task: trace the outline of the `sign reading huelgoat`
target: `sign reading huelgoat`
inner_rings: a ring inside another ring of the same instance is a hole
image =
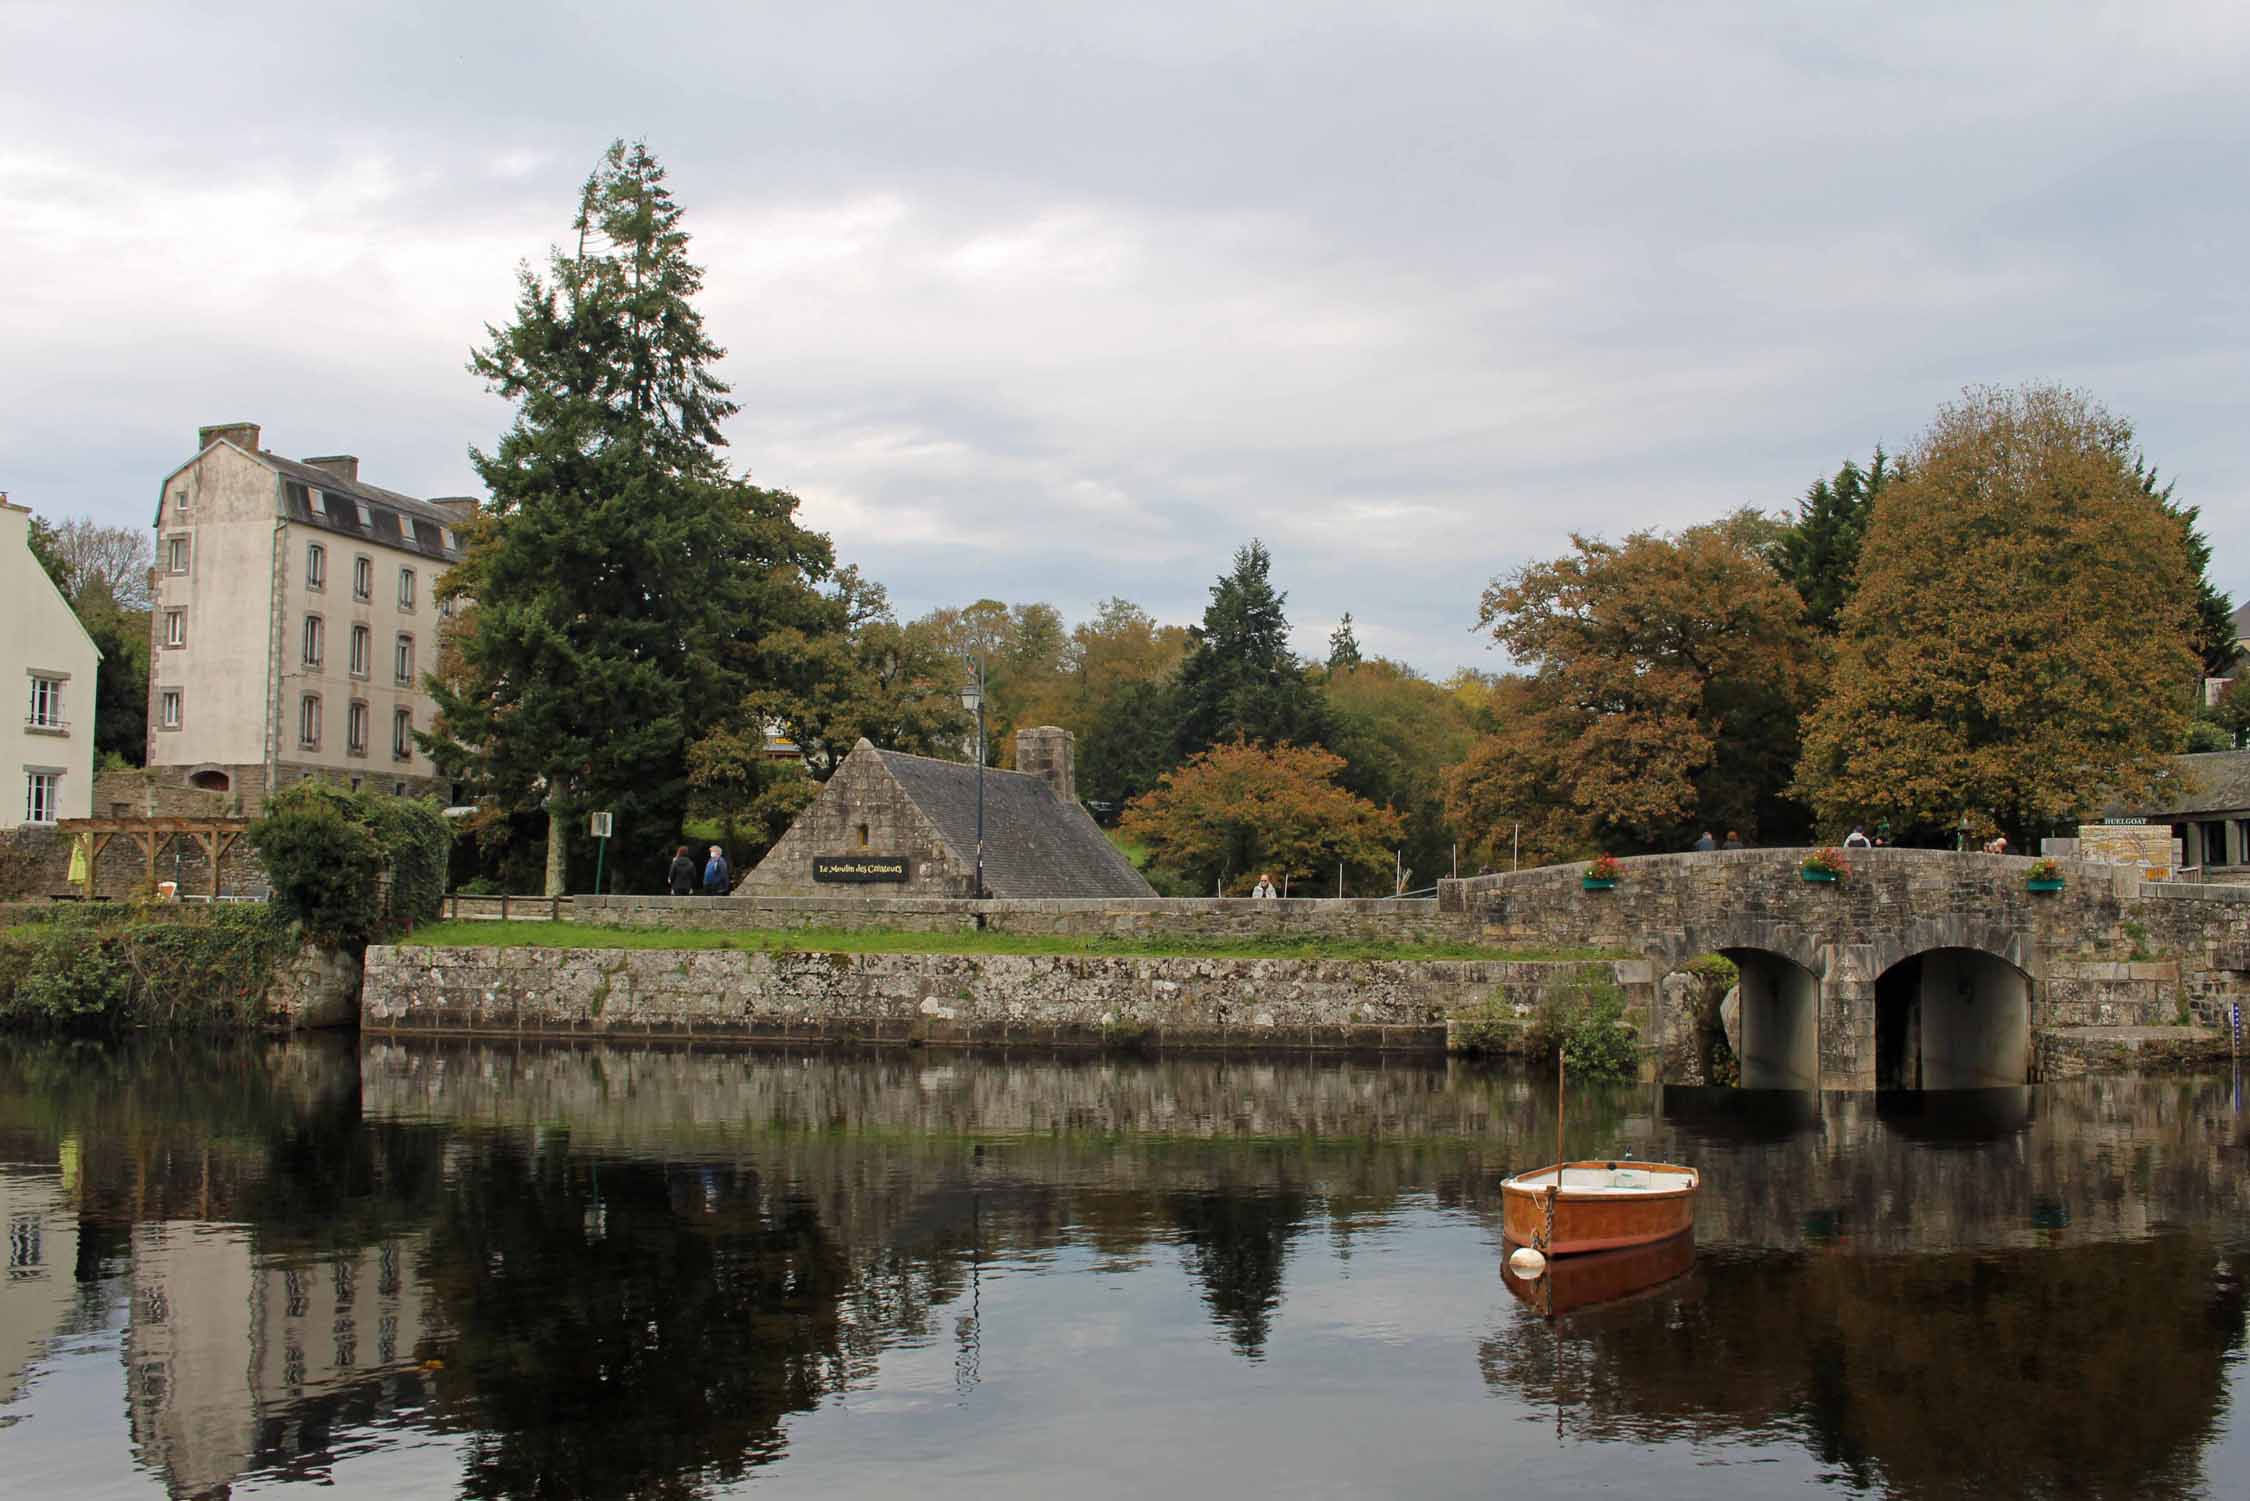
[[[854,883],[887,882],[906,882],[910,877],[910,859],[903,855],[860,855],[856,856],[814,856],[812,873],[814,881]]]

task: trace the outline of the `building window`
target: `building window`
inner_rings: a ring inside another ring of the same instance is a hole
[[[870,844],[870,828],[868,824],[863,823],[856,826],[856,841],[859,848],[868,848]]]
[[[59,816],[59,795],[60,773],[49,771],[28,771],[26,775],[26,797],[24,822],[34,824],[48,824],[56,822]]]
[[[175,509],[181,511],[189,509],[191,505],[191,495],[188,489],[182,488],[175,491],[173,496]]]
[[[183,648],[185,644],[185,609],[172,609],[165,612],[164,625],[164,645],[168,648]]]
[[[362,555],[355,557],[353,577],[353,595],[355,599],[362,601],[370,600],[372,595],[372,559]]]
[[[325,548],[321,543],[314,542],[307,545],[305,580],[307,587],[314,590],[323,590],[325,586]]]
[[[451,595],[441,599],[439,603],[439,613],[442,620],[450,620],[454,613],[454,599]]]
[[[182,689],[164,689],[160,693],[159,727],[164,730],[179,730],[182,723]]]
[[[398,593],[398,603],[401,608],[410,610],[415,607],[416,585],[414,569],[402,567],[399,572]]]
[[[368,748],[370,721],[368,705],[363,701],[355,700],[349,705],[347,747],[350,754],[365,755]]]
[[[307,615],[304,621],[302,651],[303,664],[309,666],[319,666],[323,659],[324,635],[324,623],[322,617],[315,615]]]
[[[166,540],[166,571],[176,575],[183,575],[189,572],[191,551],[189,538],[185,536],[173,536]]]
[[[363,624],[356,624],[351,628],[349,648],[349,672],[354,677],[363,679],[369,676],[371,663],[371,629]]]
[[[393,783],[393,797],[403,798],[408,795],[408,785],[403,781],[398,781]]]
[[[409,634],[401,633],[396,640],[394,664],[396,681],[402,685],[411,685],[414,677],[414,638]]]
[[[321,733],[321,700],[318,694],[306,694],[301,697],[300,704],[299,739],[302,746],[315,748],[319,745]]]
[[[215,769],[202,769],[191,774],[188,779],[190,785],[200,790],[223,793],[231,790],[231,779],[229,773]]]
[[[30,695],[27,726],[34,729],[63,730],[68,727],[64,715],[64,679],[35,674],[30,677]]]
[[[399,708],[394,711],[394,733],[393,754],[396,759],[409,759],[414,751],[413,732],[411,709]]]

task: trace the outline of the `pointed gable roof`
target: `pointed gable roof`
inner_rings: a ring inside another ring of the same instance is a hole
[[[1043,777],[987,767],[984,773],[986,887],[998,897],[1150,897],[1156,893],[1083,808],[1062,798]],[[963,869],[973,869],[976,852],[978,769],[971,765],[869,747],[914,805],[939,831]]]

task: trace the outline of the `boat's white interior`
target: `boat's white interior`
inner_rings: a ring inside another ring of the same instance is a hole
[[[1659,1168],[1621,1164],[1614,1168],[1573,1166],[1562,1170],[1561,1187],[1566,1194],[1630,1194],[1655,1191],[1671,1191],[1693,1186],[1697,1180],[1693,1169]],[[1549,1168],[1520,1174],[1509,1180],[1510,1185],[1540,1189],[1555,1183],[1557,1169]]]

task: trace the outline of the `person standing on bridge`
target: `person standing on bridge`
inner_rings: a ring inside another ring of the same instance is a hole
[[[1696,852],[1713,852],[1717,846],[1712,833],[1707,830],[1702,832],[1693,847]]]
[[[1855,825],[1844,841],[1844,848],[1872,848],[1872,842],[1865,832],[1862,826]]]
[[[1728,851],[1739,851],[1749,848],[1738,831],[1730,830],[1725,840],[1723,848]]]

